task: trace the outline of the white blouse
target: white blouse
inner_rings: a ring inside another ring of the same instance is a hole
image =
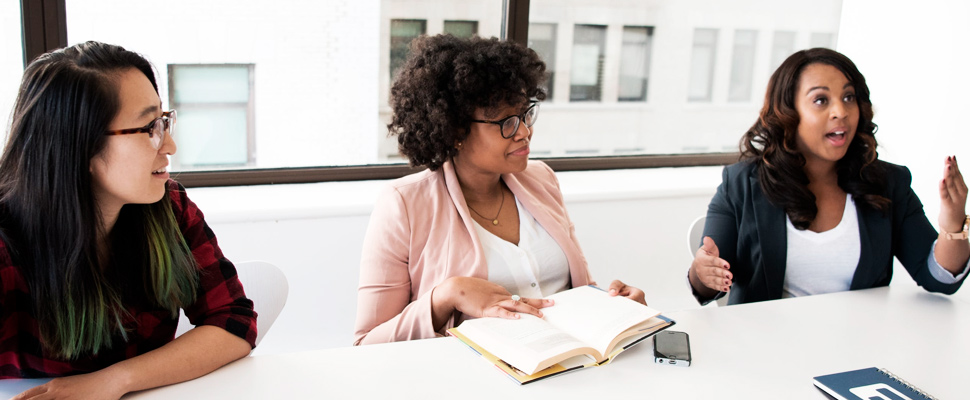
[[[843,215],[838,225],[830,230],[818,233],[808,230],[799,230],[794,227],[790,219],[786,215],[787,245],[787,256],[782,298],[837,292],[849,290],[855,272],[859,263],[861,246],[857,210],[851,195],[847,194]]]
[[[518,246],[502,239],[483,228],[476,222],[475,227],[482,244],[488,268],[488,280],[502,286],[512,294],[528,298],[541,298],[569,288],[570,278],[567,258],[561,247],[521,204],[516,200],[519,217],[519,242]]]

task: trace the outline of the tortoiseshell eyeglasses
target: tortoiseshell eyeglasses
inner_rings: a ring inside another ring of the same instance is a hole
[[[155,149],[160,149],[164,140],[166,134],[173,135],[176,122],[176,110],[164,111],[161,116],[142,127],[108,131],[107,130],[106,135],[122,135],[144,133],[148,134],[152,144]]]

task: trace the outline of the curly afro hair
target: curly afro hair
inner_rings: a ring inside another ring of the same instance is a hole
[[[521,104],[531,99],[544,100],[547,94],[540,86],[545,76],[545,65],[534,51],[517,43],[476,37],[463,39],[448,35],[421,36],[411,43],[411,55],[402,67],[391,90],[392,120],[388,125],[389,135],[398,135],[399,152],[408,158],[412,166],[425,166],[434,171],[457,153],[456,145],[468,135],[473,114],[478,107],[488,109],[500,106]]]

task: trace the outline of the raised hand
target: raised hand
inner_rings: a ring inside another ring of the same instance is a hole
[[[730,271],[730,267],[729,263],[719,257],[719,251],[714,241],[709,237],[704,237],[702,247],[698,250],[690,267],[689,276],[690,282],[696,291],[706,297],[713,297],[718,292],[728,292],[732,284],[733,275]]]
[[[955,155],[946,158],[943,177],[939,185],[941,204],[939,223],[941,230],[945,232],[956,233],[962,230],[966,214],[966,204],[968,192],[968,188],[960,172]]]

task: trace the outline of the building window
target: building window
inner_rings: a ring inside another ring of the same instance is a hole
[[[728,97],[728,101],[737,102],[744,102],[750,100],[753,82],[752,83],[754,64],[757,35],[757,31],[753,30],[735,30],[732,58],[732,62]]]
[[[693,44],[689,80],[688,100],[694,102],[710,102],[712,98],[713,77],[715,61],[718,29],[705,29],[699,28],[694,30]]]
[[[528,39],[530,48],[534,50],[546,64],[546,79],[543,87],[547,94],[547,101],[552,101],[554,95],[556,64],[556,29],[557,25],[552,23],[530,23]]]
[[[417,37],[426,33],[427,20],[392,19],[390,22],[390,60],[389,69],[391,80],[393,81],[398,69],[402,66],[409,54],[409,47],[411,42]]]
[[[169,104],[178,111],[178,130],[174,138],[178,146],[178,151],[173,158],[174,169],[185,170],[220,166],[245,166],[254,164],[254,128],[253,64],[225,64],[203,65],[169,64]]]
[[[785,31],[775,31],[774,34],[772,46],[771,61],[769,73],[773,73],[795,50],[795,32]]]
[[[606,26],[598,25],[575,25],[572,55],[570,87],[570,101],[600,101],[602,92],[603,68],[605,56]]]
[[[647,101],[648,82],[653,33],[653,27],[639,27],[627,26],[623,28],[623,33],[619,74],[618,101]]]
[[[478,34],[478,21],[451,21],[445,20],[443,28],[443,34],[449,34],[461,38],[469,38]]]
[[[809,47],[812,48],[822,47],[823,48],[834,48],[833,34],[829,33],[812,32],[810,38],[810,43]]]

